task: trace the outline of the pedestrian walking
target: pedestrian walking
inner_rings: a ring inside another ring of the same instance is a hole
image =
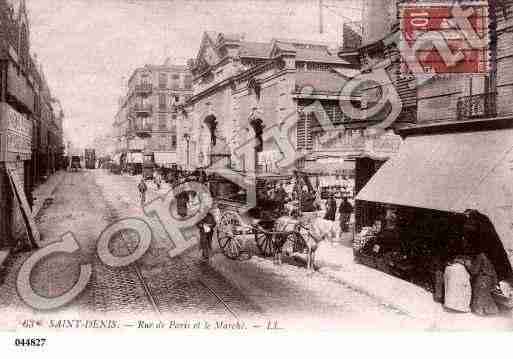
[[[161,186],[161,181],[162,181],[160,173],[157,169],[154,174],[154,182],[158,190],[160,190]]]
[[[341,232],[348,232],[349,230],[348,224],[350,219],[351,214],[353,211],[353,206],[349,202],[347,197],[344,197],[342,202],[341,203],[339,208],[340,218],[340,226]]]
[[[329,196],[328,200],[326,202],[326,213],[324,219],[332,221],[335,221],[337,206],[335,198],[333,193],[330,193]]]
[[[184,191],[182,192],[181,192],[176,195],[177,211],[178,215],[183,218],[187,217],[188,213],[189,196],[189,192],[185,191]]]
[[[143,178],[141,178],[141,180],[138,185],[138,189],[140,194],[140,199],[141,205],[142,207],[145,203],[146,198],[147,186]]]
[[[215,225],[216,227],[216,221],[214,215],[209,211],[205,217],[197,224],[200,236],[200,247],[202,258],[203,260],[208,261],[210,258],[212,250],[212,241]]]

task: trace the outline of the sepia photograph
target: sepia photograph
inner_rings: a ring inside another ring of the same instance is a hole
[[[513,0],[0,0],[0,331],[13,336],[8,345],[16,350],[44,350],[54,335],[121,335],[198,333],[199,337],[217,333],[228,335],[299,332],[392,332],[396,333],[505,332],[513,328]]]

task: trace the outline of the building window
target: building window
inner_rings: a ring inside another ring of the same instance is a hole
[[[167,74],[165,73],[160,73],[159,76],[159,88],[163,89],[167,88]]]
[[[308,71],[312,71],[327,72],[331,71],[331,67],[327,64],[317,63],[307,63],[307,67],[306,65]]]
[[[177,74],[173,74],[171,77],[171,88],[174,89],[178,89],[180,86],[180,76]]]
[[[299,117],[297,124],[297,150],[313,150],[313,134],[312,127],[316,120],[314,114],[310,113],[306,113],[302,112]]]
[[[165,115],[161,114],[159,116],[159,122],[158,127],[159,125],[159,130],[165,130],[167,126],[166,125],[166,120],[167,120]]]
[[[172,150],[175,150],[177,146],[177,138],[176,133],[172,133],[171,136],[171,146]]]
[[[167,97],[166,99],[166,94],[159,94],[159,109],[161,110],[165,110],[167,106],[166,105]]]
[[[184,80],[184,85],[185,89],[191,89],[192,87],[192,76],[190,75],[185,75]]]

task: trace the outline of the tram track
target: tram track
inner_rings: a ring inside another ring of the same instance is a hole
[[[218,273],[207,264],[194,257],[184,254],[172,258],[168,257],[156,266],[149,266],[145,264],[144,257],[125,268],[125,273],[130,279],[119,278],[114,274],[111,280],[117,280],[129,284],[137,285],[144,294],[146,304],[141,306],[159,316],[171,312],[193,314],[197,311],[219,316],[225,315],[239,321],[240,317],[239,313],[244,312],[260,313],[261,309],[253,303],[249,302],[238,290],[234,288]],[[109,198],[103,197],[107,210],[109,223],[123,218],[123,214]],[[119,239],[128,255],[134,251],[130,244],[131,240],[125,233],[119,232]],[[121,292],[113,296],[124,296]],[[123,205],[133,205],[133,203],[123,203]],[[96,183],[100,192],[102,188]],[[132,273],[128,276],[127,270]],[[115,271],[119,268],[111,268]]]

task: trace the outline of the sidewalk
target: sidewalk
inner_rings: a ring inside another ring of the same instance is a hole
[[[43,207],[46,200],[52,197],[53,192],[57,186],[62,180],[65,174],[65,170],[60,170],[55,173],[48,178],[45,182],[41,184],[33,191],[34,201],[32,212],[33,217],[36,218]]]
[[[32,216],[35,220],[39,213],[44,206],[45,202],[48,198],[51,198],[52,194],[59,183],[61,182],[65,172],[63,171],[58,171],[53,175],[49,177],[47,181],[38,186],[33,192],[35,199],[33,205],[32,212]],[[8,261],[12,253],[10,249],[0,250],[0,284],[2,284],[5,276],[8,270]]]
[[[446,311],[441,304],[435,302],[431,293],[418,286],[387,274],[355,262],[353,258],[352,248],[346,245],[324,242],[319,245],[316,255],[317,273],[331,281],[350,288],[357,292],[365,294],[377,302],[399,311],[423,323],[420,328],[432,330],[513,330],[513,318],[509,312],[496,317],[480,317],[470,313],[458,313]],[[251,270],[261,266],[260,262],[265,261],[271,263],[273,259],[265,259],[255,256],[248,261],[233,261],[220,254],[216,244],[217,253],[211,261],[212,267],[218,271],[235,285],[244,290],[250,288],[252,292],[257,285],[246,283],[248,275],[252,277],[251,282],[257,283],[263,280],[262,273],[253,273],[242,277],[240,271]],[[269,265],[267,270],[279,272],[279,267]],[[265,297],[266,293],[252,293],[259,298]],[[305,268],[297,268],[300,270],[306,272]],[[291,266],[284,263],[282,266]]]
[[[513,330],[513,319],[510,312],[496,317],[480,317],[470,313],[458,313],[446,311],[441,304],[434,301],[431,293],[416,285],[358,263],[354,261],[352,249],[344,246],[322,242],[316,253],[316,262],[320,268],[319,271],[333,280],[345,284],[382,302],[398,309],[413,317],[432,322],[431,328],[449,330]]]

